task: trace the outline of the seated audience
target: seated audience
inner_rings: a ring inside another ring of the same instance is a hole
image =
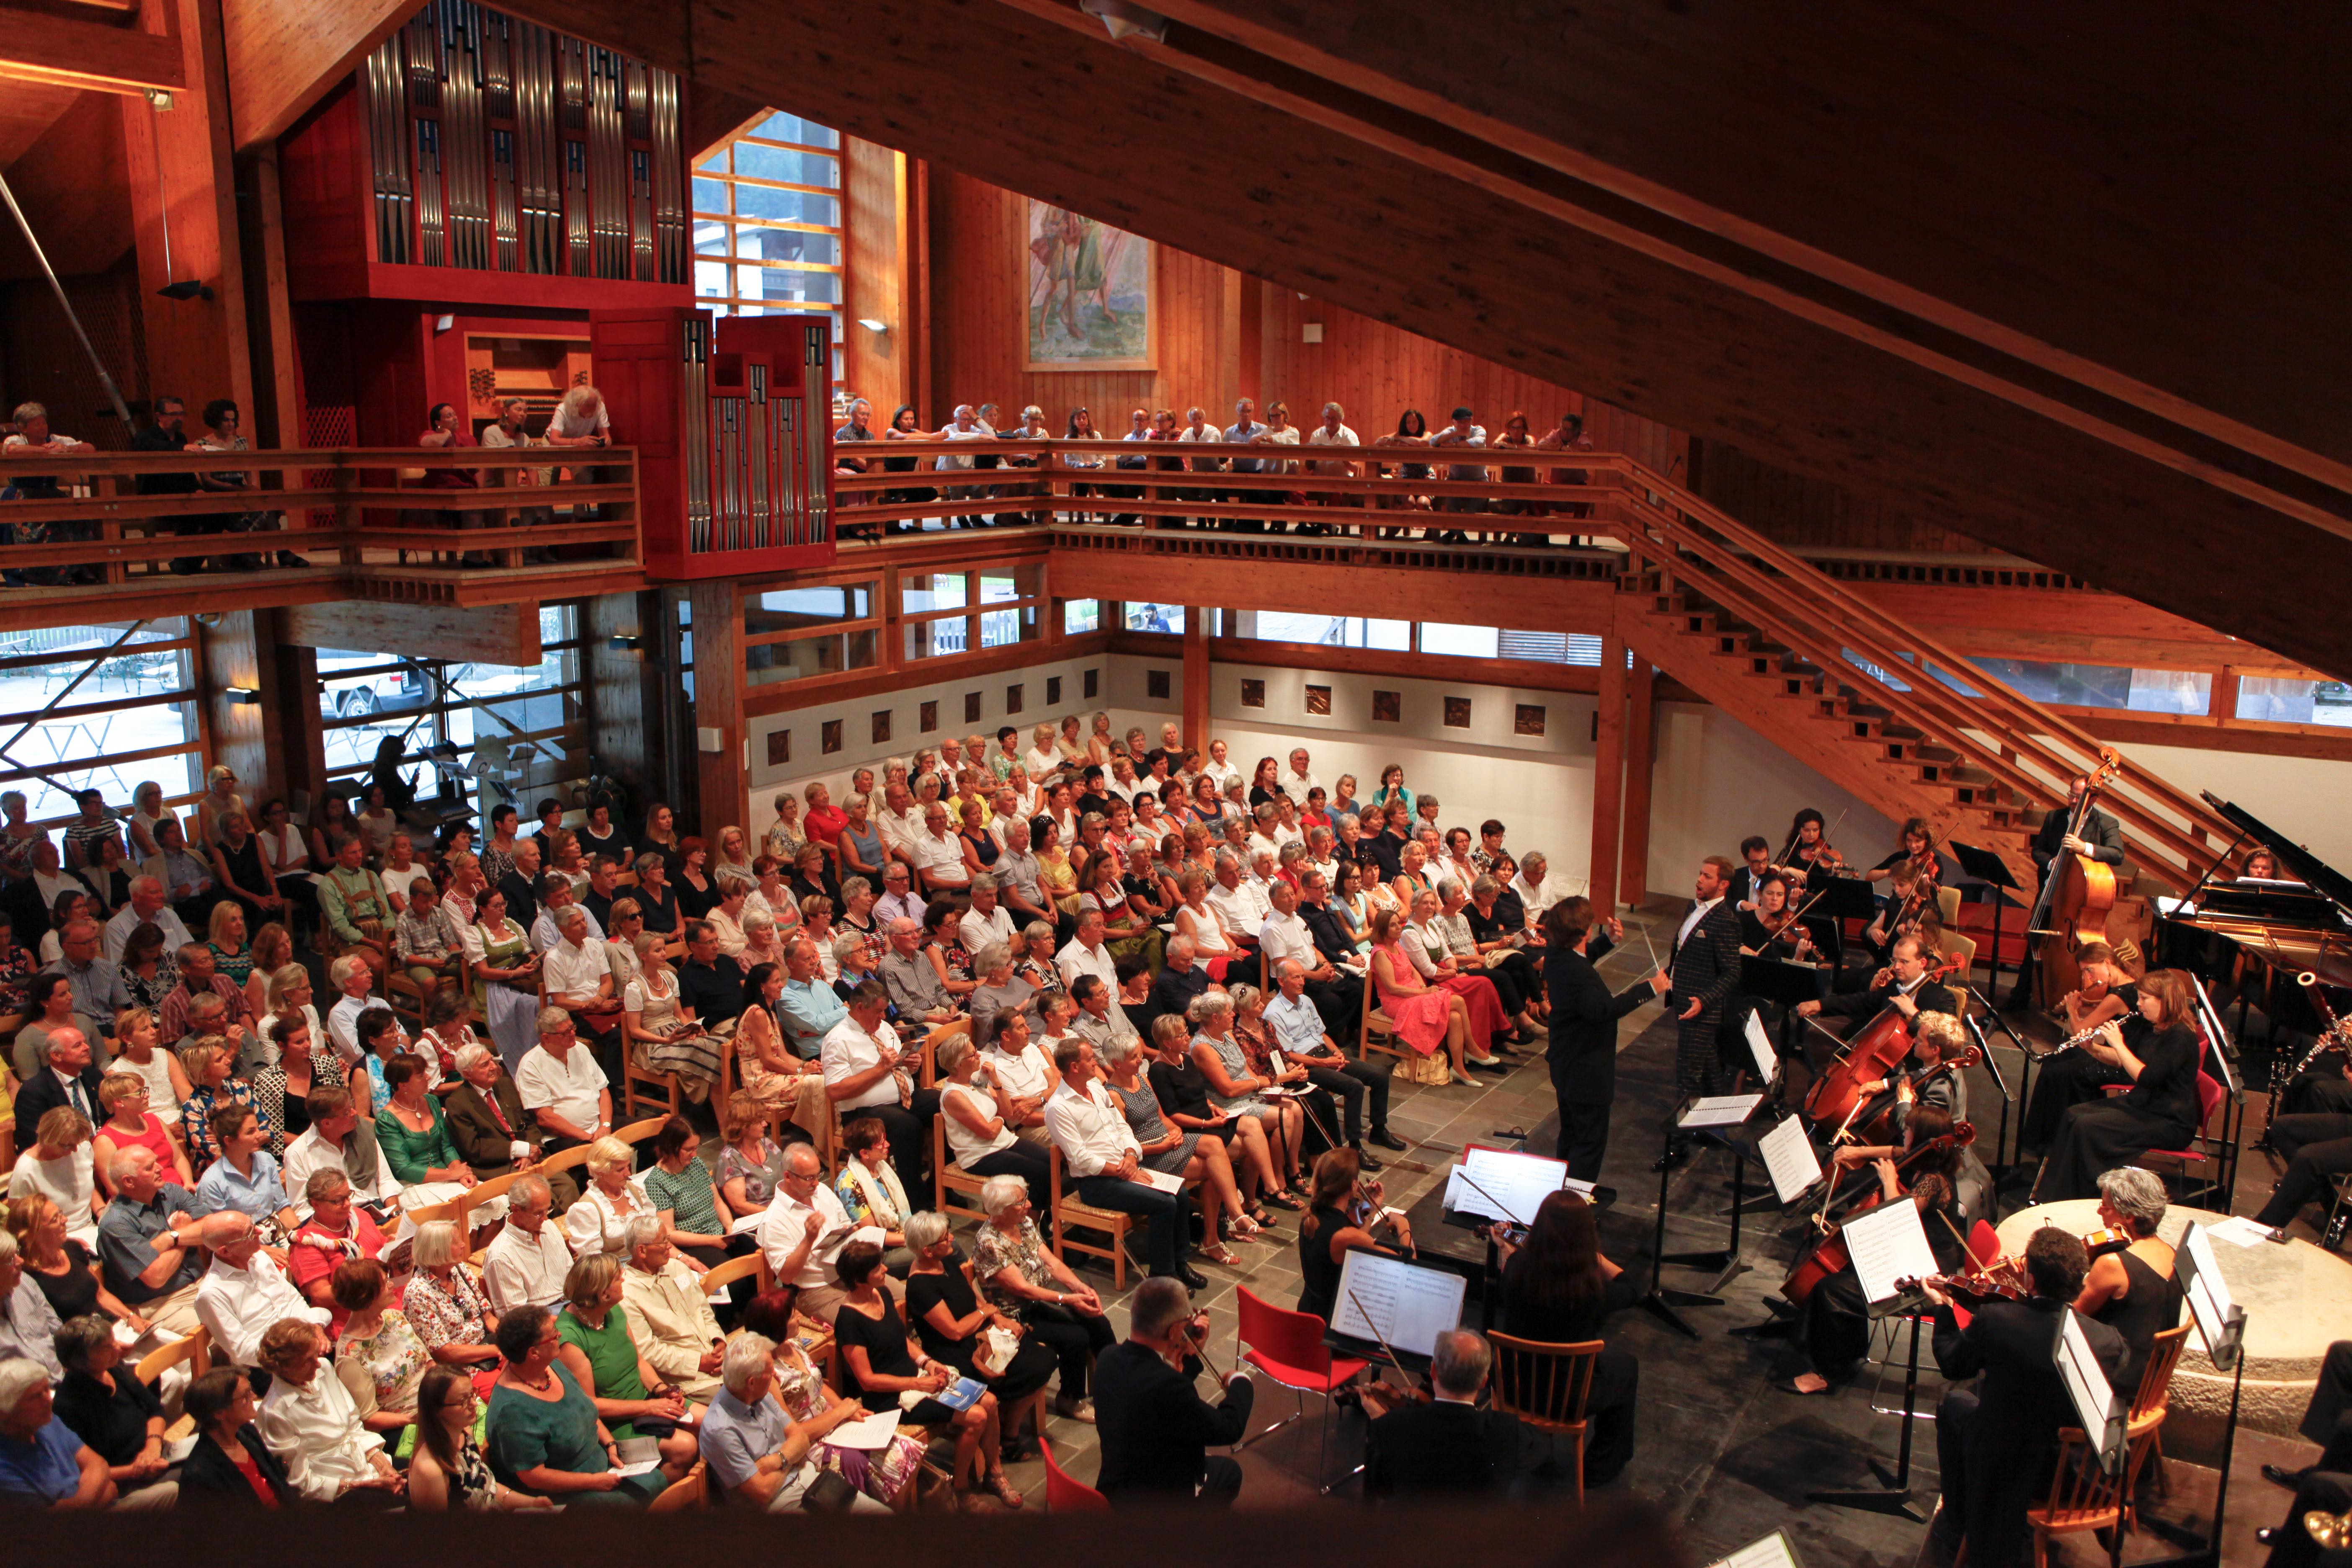
[[[151,1152],[133,1148],[116,1156],[110,1171],[117,1194],[100,1220],[98,1242],[102,1280],[116,1297],[155,1329],[184,1337],[198,1326],[194,1305],[207,1262],[200,1240],[201,1221],[195,1199],[184,1187],[165,1182]]]
[[[664,1382],[699,1404],[706,1404],[717,1391],[719,1349],[725,1340],[702,1287],[700,1274],[677,1254],[658,1216],[641,1216],[630,1222],[623,1277],[630,1337]]]
[[[423,1344],[441,1364],[481,1369],[497,1363],[496,1334],[499,1316],[490,1306],[479,1276],[470,1264],[467,1237],[454,1221],[436,1220],[416,1227],[411,1251],[415,1270],[409,1279],[404,1300],[407,1317]]]
[[[431,1350],[421,1341],[396,1300],[399,1293],[391,1276],[372,1258],[345,1258],[335,1269],[329,1285],[341,1322],[335,1338],[334,1366],[366,1428],[388,1438],[417,1420],[420,1384],[426,1371],[436,1364]]]
[[[45,1366],[21,1357],[0,1358],[0,1503],[34,1508],[77,1510],[109,1508],[114,1505],[119,1492],[107,1462],[55,1415],[50,1373]]]
[[[634,1174],[635,1152],[633,1146],[607,1134],[591,1143],[583,1168],[588,1178],[579,1200],[565,1212],[564,1226],[575,1253],[623,1251],[628,1221],[640,1215],[654,1216],[656,1210],[643,1183]]]
[[[689,1429],[699,1415],[680,1389],[661,1375],[638,1343],[634,1314],[625,1303],[624,1263],[618,1254],[592,1254],[576,1260],[565,1279],[566,1303],[556,1321],[562,1345],[558,1359],[586,1394],[616,1441],[641,1436],[656,1438],[663,1461],[678,1476],[691,1462],[695,1443]]]
[[[55,1205],[64,1218],[67,1233],[79,1246],[95,1244],[99,1215],[105,1204],[95,1179],[90,1122],[79,1111],[64,1105],[46,1112],[38,1122],[37,1142],[20,1153],[7,1183],[8,1197],[21,1204],[44,1198]]]
[[[824,1435],[865,1413],[856,1404],[842,1399],[804,1418],[789,1414],[778,1384],[775,1342],[760,1333],[745,1332],[726,1346],[721,1357],[722,1385],[702,1424],[697,1441],[711,1482],[730,1504],[771,1512],[798,1512],[819,1478],[838,1469],[815,1457]],[[845,1510],[887,1514],[887,1505],[862,1492],[852,1492]]]
[[[875,1242],[851,1242],[840,1254],[835,1273],[844,1295],[834,1321],[847,1385],[871,1411],[903,1409],[904,1420],[916,1426],[953,1428],[956,1443],[955,1475],[959,1490],[985,1489],[1009,1508],[1019,1508],[1024,1500],[1003,1472],[996,1396],[985,1391],[961,1411],[950,1408],[933,1397],[959,1383],[958,1370],[926,1352],[918,1355],[910,1351],[908,1328],[890,1293],[881,1288],[884,1252]],[[920,1396],[909,1406],[899,1396],[909,1391]]]
[[[497,1481],[473,1433],[482,1405],[470,1378],[454,1369],[434,1365],[424,1372],[418,1392],[417,1441],[408,1473],[407,1507],[413,1511],[435,1511],[551,1509],[555,1504],[551,1498],[528,1496]]]
[[[124,1351],[114,1331],[114,1323],[103,1315],[90,1314],[68,1317],[57,1332],[54,1345],[66,1374],[55,1392],[54,1415],[105,1463],[117,1495],[110,1506],[121,1510],[171,1508],[178,1498],[180,1482],[167,1474],[173,1468],[164,1453],[165,1413],[162,1402],[123,1363]]]
[[[382,1437],[367,1429],[346,1385],[322,1366],[330,1347],[324,1331],[312,1321],[289,1318],[275,1322],[257,1342],[256,1362],[270,1377],[256,1422],[263,1441],[284,1465],[289,1484],[306,1501],[321,1502],[352,1501],[387,1508],[397,1505],[405,1479],[393,1466]]]
[[[497,1342],[504,1363],[489,1400],[485,1449],[493,1475],[502,1484],[529,1495],[550,1497],[569,1506],[640,1506],[657,1495],[670,1479],[659,1468],[625,1479],[619,1474],[614,1440],[572,1373],[557,1360],[562,1343],[554,1316],[542,1307],[524,1305],[501,1318]]]
[[[564,1281],[574,1258],[562,1229],[551,1217],[555,1201],[551,1180],[533,1172],[519,1177],[509,1191],[509,1207],[506,1223],[489,1244],[484,1257],[484,1288],[493,1310],[504,1315],[525,1304],[553,1308],[564,1300]]]
[[[741,1338],[761,1335],[773,1344],[770,1358],[775,1377],[772,1396],[793,1420],[804,1425],[823,1421],[826,1430],[838,1424],[858,1420],[867,1414],[862,1402],[828,1385],[822,1365],[811,1357],[811,1348],[830,1338],[830,1329],[797,1311],[798,1291],[791,1286],[780,1286],[754,1299],[745,1309]],[[886,1506],[900,1499],[916,1479],[925,1446],[921,1437],[902,1429],[877,1448],[851,1447],[822,1435],[812,1436],[811,1458],[824,1468],[834,1471],[863,1497]]]

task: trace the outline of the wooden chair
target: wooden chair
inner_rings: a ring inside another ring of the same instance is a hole
[[[2116,1475],[2107,1475],[2099,1465],[2095,1447],[2080,1428],[2063,1428],[2053,1481],[2045,1503],[2027,1510],[2027,1520],[2033,1534],[2034,1568],[2046,1568],[2051,1561],[2051,1542],[2056,1536],[2093,1532],[2100,1535],[2130,1528],[2127,1480],[2137,1473],[2163,1415],[2160,1412],[2126,1426],[2126,1458]]]
[[[1052,1247],[1056,1257],[1066,1263],[1066,1252],[1073,1251],[1108,1260],[1114,1268],[1114,1290],[1124,1291],[1124,1271],[1128,1264],[1125,1239],[1137,1224],[1135,1217],[1125,1213],[1092,1207],[1074,1195],[1064,1195],[1064,1160],[1057,1145],[1049,1150]],[[1069,1232],[1084,1228],[1106,1235],[1108,1246],[1073,1239]]]
[[[987,1217],[977,1203],[986,1178],[971,1174],[954,1166],[949,1160],[946,1138],[947,1111],[943,1108],[932,1120],[932,1160],[935,1174],[935,1209],[951,1220],[964,1218],[983,1222]],[[971,1201],[957,1202],[957,1195]]]
[[[764,1293],[772,1287],[773,1279],[763,1251],[756,1248],[751,1253],[711,1268],[702,1276],[702,1287],[707,1297],[716,1297],[744,1278],[755,1279],[759,1292]]]
[[[1364,978],[1359,1043],[1359,1060],[1367,1060],[1374,1051],[1403,1060],[1412,1059],[1413,1053],[1399,1042],[1391,1021],[1379,1006],[1369,963]]]
[[[427,1224],[444,1220],[461,1223],[470,1193],[441,1203],[404,1211],[404,1217],[415,1226],[419,1228]]]
[[[668,1117],[665,1114],[625,1123],[614,1129],[611,1135],[635,1146],[648,1141],[656,1134]]]
[[[2126,1419],[2135,1423],[2151,1415],[2158,1418],[2145,1454],[2136,1456],[2136,1463],[2153,1462],[2156,1466],[2155,1483],[2160,1490],[2166,1486],[2160,1436],[2162,1418],[2168,1409],[2169,1385],[2191,1325],[2184,1324],[2158,1332],[2152,1339],[2148,1359]],[[2137,1470],[2128,1478],[2125,1494],[2129,1508],[2137,1494],[2138,1474]]]
[[[717,1500],[711,1496],[707,1466],[698,1459],[686,1476],[667,1488],[647,1505],[647,1513],[667,1513],[717,1506]]]
[[[1093,1513],[1108,1511],[1108,1501],[1099,1490],[1073,1479],[1060,1468],[1052,1452],[1050,1443],[1041,1440],[1040,1446],[1046,1474],[1046,1508],[1050,1513]]]
[[[208,1331],[200,1326],[188,1336],[153,1351],[141,1360],[133,1370],[140,1382],[152,1390],[171,1367],[188,1362],[192,1379],[211,1370]],[[194,1434],[194,1419],[184,1415],[165,1430],[166,1440],[176,1440]]]
[[[646,1105],[661,1107],[667,1115],[683,1114],[685,1100],[677,1075],[673,1072],[656,1072],[641,1065],[637,1043],[623,1040],[623,1079],[622,1114],[635,1117],[642,1099]],[[649,1086],[659,1093],[640,1094],[640,1086]]]
[[[1589,1423],[1587,1407],[1602,1341],[1548,1344],[1493,1331],[1487,1336],[1495,1354],[1491,1384],[1494,1410],[1516,1415],[1527,1426],[1552,1436],[1566,1435],[1571,1438],[1571,1465],[1578,1507],[1584,1501],[1583,1467]]]
[[[578,1170],[585,1165],[589,1144],[582,1143],[541,1160],[533,1168],[534,1173],[549,1178],[561,1172]]]

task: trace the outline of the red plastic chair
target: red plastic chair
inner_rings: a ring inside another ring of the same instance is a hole
[[[2214,1157],[2199,1146],[2210,1139],[2207,1131],[2226,1093],[2221,1084],[2200,1068],[2197,1081],[2200,1107],[2198,1128],[2190,1147],[2181,1150],[2147,1150],[2140,1156],[2140,1164],[2156,1159],[2176,1162],[2178,1178],[2171,1195],[2174,1203],[2186,1203],[2185,1179],[2189,1164],[2210,1164]],[[2129,1086],[2110,1086],[2107,1091],[2110,1096],[2128,1092]],[[2210,1194],[2216,1183],[2208,1180],[2199,1195]]]
[[[1312,1390],[1325,1397],[1317,1475],[1319,1480],[1328,1447],[1331,1394],[1363,1372],[1370,1363],[1361,1358],[1334,1357],[1323,1341],[1328,1325],[1319,1316],[1279,1309],[1261,1300],[1245,1287],[1237,1287],[1237,1338],[1244,1362],[1276,1384],[1293,1392],[1298,1406],[1294,1414],[1245,1438],[1237,1447],[1244,1447],[1304,1417],[1303,1393]]]
[[[1968,1250],[1979,1267],[1989,1266],[2000,1254],[2000,1246],[1995,1227],[1983,1218],[1974,1223],[1967,1240]]]
[[[1050,1444],[1041,1435],[1040,1447],[1046,1472],[1046,1503],[1048,1511],[1054,1513],[1108,1512],[1109,1505],[1101,1491],[1069,1478],[1055,1459]]]

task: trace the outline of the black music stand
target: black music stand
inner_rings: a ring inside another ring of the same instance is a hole
[[[1727,1261],[1735,1266],[1724,1273],[1727,1279],[1738,1271],[1737,1252],[1668,1254],[1664,1249],[1667,1208],[1675,1162],[1670,1158],[1661,1162],[1661,1180],[1652,1252],[1652,1284],[1638,1304],[1695,1342],[1700,1337],[1676,1308],[1726,1305],[1724,1298],[1709,1293],[1687,1291],[1662,1285],[1662,1268],[1668,1263],[1704,1268],[1724,1268]],[[1685,1099],[1664,1125],[1664,1150],[1670,1157],[1677,1131],[1728,1131],[1741,1123],[1720,1124],[1700,1129],[1685,1129],[1682,1122],[1695,1101]],[[1736,1176],[1744,1177],[1745,1145],[1734,1145],[1737,1157]],[[1735,1187],[1733,1247],[1736,1250],[1739,1199]]]
[[[1999,854],[1953,840],[1947,840],[1946,847],[1950,851],[1964,875],[1991,888],[1994,914],[1993,935],[1989,959],[1989,991],[1999,992],[2002,917],[2006,906],[2026,907],[2009,897],[2010,893],[2021,889]]]
[[[1917,1304],[1911,1306],[1911,1331],[1896,1467],[1891,1472],[1874,1458],[1868,1462],[1882,1486],[1846,1490],[1819,1490],[1807,1493],[1808,1501],[1899,1516],[1915,1523],[1926,1521],[1909,1485],[1918,1377],[1922,1314]]]
[[[1803,917],[1818,945],[1833,964],[1842,967],[1844,949],[1843,922],[1852,919],[1867,925],[1877,912],[1878,901],[1874,884],[1861,877],[1838,877],[1807,898],[1812,911]]]

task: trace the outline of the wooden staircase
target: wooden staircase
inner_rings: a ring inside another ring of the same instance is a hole
[[[1631,555],[1616,592],[1616,628],[1632,649],[1892,819],[1921,816],[1940,835],[2000,853],[2029,900],[2038,880],[2026,847],[2043,810],[2063,805],[2069,781],[2096,765],[2101,742],[2070,721],[2040,707],[1917,629],[1889,623],[1883,610],[1697,497],[1630,464],[1613,514]],[[2128,874],[2179,891],[2192,886],[2235,838],[2235,830],[2196,798],[2130,766],[2129,760],[2100,804],[2122,824]]]

